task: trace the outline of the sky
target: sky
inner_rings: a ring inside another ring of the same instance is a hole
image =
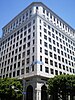
[[[6,24],[12,20],[12,18],[13,18],[17,15],[31,3],[34,2],[42,2],[47,6],[60,17],[65,21],[72,27],[75,29],[75,0],[0,0],[0,38],[2,35],[2,29]]]

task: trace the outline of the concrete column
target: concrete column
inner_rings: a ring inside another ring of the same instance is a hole
[[[24,78],[23,81],[23,92],[25,92],[25,94],[23,94],[23,100],[26,100],[26,83],[25,85],[26,82]]]
[[[35,96],[36,99],[34,100],[41,100],[41,89],[35,89],[35,94],[36,98]]]
[[[68,100],[70,100],[70,95],[68,95]]]

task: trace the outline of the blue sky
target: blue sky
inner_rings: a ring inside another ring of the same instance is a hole
[[[2,27],[4,27],[10,20],[11,22],[12,17],[13,18],[24,9],[31,3],[34,1],[34,2],[37,1],[42,2],[46,5],[52,10],[59,16],[74,28],[75,28],[75,0],[0,0],[0,38],[2,35]]]

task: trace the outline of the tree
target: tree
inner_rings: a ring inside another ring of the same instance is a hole
[[[18,100],[22,98],[22,94],[20,90],[22,90],[22,81],[17,79],[12,78],[14,79],[10,78],[3,78],[5,79],[0,79],[0,97],[2,100],[6,99],[7,100]],[[18,90],[16,93],[15,89],[12,89],[12,86],[15,86]]]
[[[50,78],[48,81],[48,92],[51,96],[52,94],[53,100],[59,100],[60,97],[62,100],[67,100],[68,96],[69,95],[70,95],[70,99],[73,100],[73,98],[75,94],[75,75],[60,75],[56,76],[54,78]]]

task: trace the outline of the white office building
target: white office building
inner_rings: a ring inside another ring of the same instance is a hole
[[[47,100],[47,94],[45,90],[47,89],[47,81],[50,77],[54,77],[55,75],[68,74],[75,74],[75,30],[57,15],[41,2],[34,2],[31,4],[13,19],[5,26],[3,28],[3,35],[1,39],[0,40],[0,77],[5,78],[5,77],[16,78],[24,79],[25,80],[24,84],[25,92],[26,92],[25,96],[25,100]]]

